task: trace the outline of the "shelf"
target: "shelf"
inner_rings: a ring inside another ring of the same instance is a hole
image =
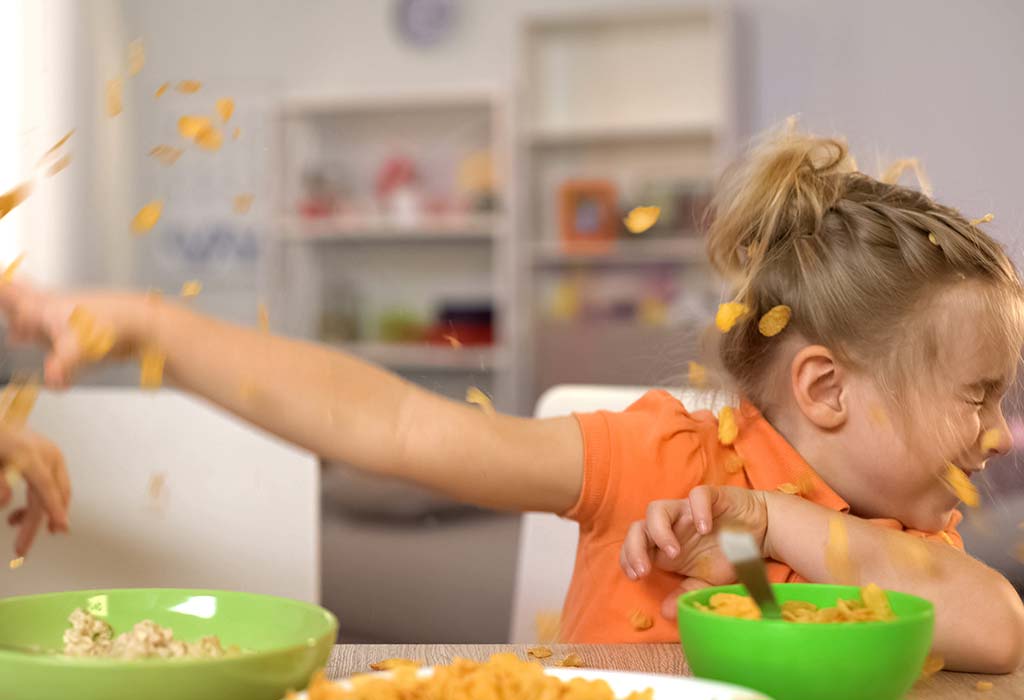
[[[495,90],[483,87],[460,89],[401,92],[397,93],[355,92],[344,94],[309,94],[289,96],[283,103],[283,113],[290,117],[311,117],[372,114],[376,113],[431,110],[460,110],[468,108],[490,109],[500,95]]]
[[[713,140],[716,136],[716,129],[712,125],[698,124],[652,124],[648,125],[568,127],[562,128],[547,127],[537,128],[530,134],[531,144],[535,147],[583,146],[637,141],[688,140]]]
[[[456,348],[450,346],[419,343],[346,342],[331,342],[332,345],[358,357],[391,369],[460,371],[473,372],[487,372],[495,369],[498,352],[494,346],[467,346]]]
[[[281,221],[282,237],[285,241],[311,243],[325,242],[396,243],[421,242],[488,242],[495,238],[497,217],[489,215],[426,218],[415,224],[407,224],[381,218],[371,218],[335,217],[319,219],[307,219],[300,217],[286,217]]]
[[[534,261],[536,265],[546,267],[563,267],[577,265],[604,266],[675,265],[688,265],[703,262],[705,258],[704,243],[703,239],[696,237],[689,237],[666,240],[623,241],[619,243],[606,252],[567,252],[563,250],[560,241],[554,241],[534,246]]]

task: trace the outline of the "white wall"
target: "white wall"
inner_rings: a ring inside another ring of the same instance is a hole
[[[737,0],[740,129],[748,135],[797,112],[809,128],[847,134],[866,170],[876,158],[914,155],[923,159],[940,198],[976,216],[992,210],[998,216],[992,227],[1003,239],[1018,236],[1024,210],[1018,200],[1019,171],[1024,159],[1024,142],[1019,132],[1024,106],[1024,92],[1020,88],[1024,59],[1024,6],[1014,0],[984,0],[973,3],[938,3],[928,0],[842,2],[802,0]],[[515,75],[517,26],[522,16],[544,10],[631,5],[607,0],[463,0],[459,29],[443,46],[424,50],[405,45],[392,29],[393,2],[354,0],[254,1],[238,0],[123,0],[125,32],[147,37],[149,68],[172,76],[213,76],[221,80],[259,80],[283,92],[370,91],[509,84]]]

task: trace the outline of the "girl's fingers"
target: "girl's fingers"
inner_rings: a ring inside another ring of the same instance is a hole
[[[686,518],[690,515],[690,508],[685,500],[663,500],[650,503],[647,509],[646,520],[646,528],[649,539],[670,559],[680,555],[680,544],[673,529],[677,522]]]
[[[701,579],[693,577],[688,577],[683,579],[678,589],[667,597],[663,602],[661,608],[661,612],[664,618],[670,620],[675,620],[678,613],[678,598],[683,594],[693,591],[709,587],[711,584]]]
[[[15,549],[16,555],[20,557],[26,556],[32,545],[45,514],[42,501],[35,492],[29,491],[28,505],[16,538]]]
[[[50,518],[56,530],[67,531],[67,515],[63,496],[49,465],[41,460],[40,456],[34,452],[31,456],[32,463],[21,472],[30,487],[30,503],[34,495],[40,502],[40,506]]]
[[[0,466],[0,509],[8,507],[12,494],[12,492],[7,482],[4,468]]]
[[[620,564],[628,577],[632,580],[638,580],[648,574],[651,569],[649,551],[653,544],[648,539],[644,521],[636,521],[629,527],[622,547],[620,551]]]
[[[52,350],[46,358],[44,368],[47,384],[56,387],[65,387],[71,384],[73,377],[82,361],[82,350],[77,338],[68,330],[54,337]]]
[[[25,508],[18,508],[9,515],[7,520],[9,525],[12,527],[16,527],[20,525],[24,518],[27,512]]]
[[[718,496],[718,488],[711,486],[702,485],[695,488],[689,493],[689,503],[696,530],[700,535],[706,535],[711,532],[713,525],[713,505]]]
[[[49,450],[52,454],[47,456],[52,458],[53,471],[58,488],[61,495],[63,504],[66,512],[70,504],[71,496],[71,485],[64,458],[60,451],[54,447],[50,447]]]

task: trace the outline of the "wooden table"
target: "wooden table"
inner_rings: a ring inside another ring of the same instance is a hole
[[[370,670],[368,664],[388,658],[404,658],[421,660],[430,665],[450,663],[455,656],[483,661],[494,653],[513,652],[525,659],[527,645],[440,645],[339,645],[335,647],[328,663],[327,674],[329,678],[338,679]],[[549,666],[570,653],[577,653],[588,667],[592,668],[670,674],[690,674],[678,644],[622,645],[550,645],[554,655],[542,662]],[[1024,697],[1024,672],[1020,671],[1008,676],[990,676],[943,672],[917,683],[905,697],[909,700],[951,700],[965,697],[989,700],[1018,700]],[[980,679],[993,682],[993,689],[986,692],[976,691],[976,684]]]

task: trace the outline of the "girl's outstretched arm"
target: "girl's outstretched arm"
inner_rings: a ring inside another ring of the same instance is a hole
[[[86,317],[92,335],[101,338],[109,329],[116,339],[108,354],[114,357],[137,356],[147,349],[164,355],[166,376],[179,387],[210,400],[250,422],[322,456],[374,472],[414,481],[462,501],[500,509],[562,512],[574,504],[582,486],[583,440],[573,417],[535,420],[488,413],[472,406],[440,397],[377,367],[337,351],[215,320],[154,296],[119,294],[55,295],[18,284],[0,286],[0,307],[8,318],[14,340],[41,342],[51,347],[44,372],[49,386],[66,386],[97,351],[80,322]]]

